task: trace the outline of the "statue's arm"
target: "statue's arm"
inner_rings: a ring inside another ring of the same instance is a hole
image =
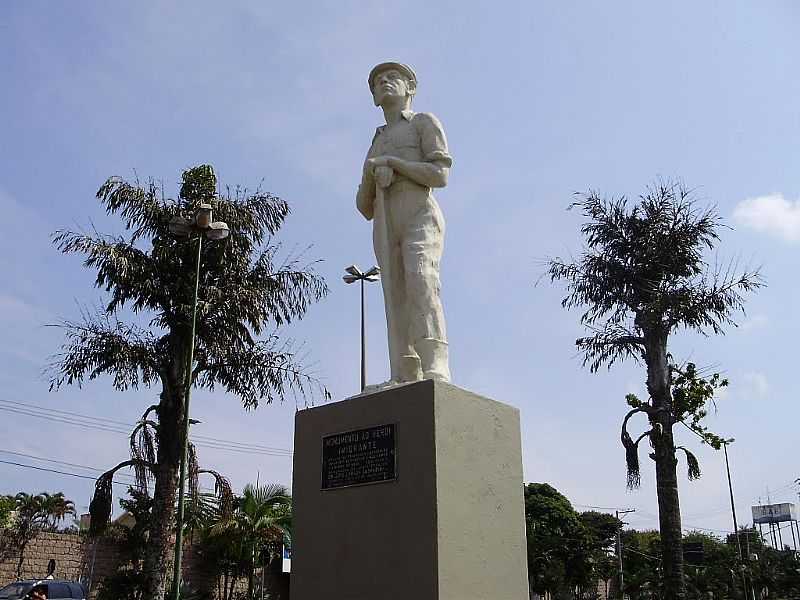
[[[356,198],[356,204],[359,211],[367,220],[372,220],[374,213],[375,187],[375,182],[371,167],[369,165],[369,158],[365,163],[362,173],[362,179],[357,191]]]
[[[396,157],[388,156],[386,160],[387,165],[399,173],[421,185],[433,188],[437,188],[446,187],[449,173],[449,167],[445,161],[439,160],[432,162],[423,162],[409,161]]]

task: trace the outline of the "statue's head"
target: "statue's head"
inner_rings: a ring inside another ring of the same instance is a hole
[[[417,80],[414,71],[407,65],[395,62],[385,62],[374,67],[369,74],[368,83],[373,96],[375,106],[382,106],[387,99],[402,98],[409,106],[416,92]]]

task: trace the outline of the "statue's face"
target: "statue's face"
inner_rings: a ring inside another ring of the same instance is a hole
[[[373,80],[373,97],[376,106],[383,105],[386,100],[395,98],[404,99],[415,94],[415,88],[413,83],[408,80],[404,74],[395,69],[387,69],[378,73]]]

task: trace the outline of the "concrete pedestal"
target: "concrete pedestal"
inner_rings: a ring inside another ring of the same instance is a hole
[[[296,418],[293,493],[293,542],[291,600],[527,600],[528,592],[519,410],[450,385],[428,380],[297,412]],[[323,439],[334,434],[394,424],[394,480],[323,490]]]

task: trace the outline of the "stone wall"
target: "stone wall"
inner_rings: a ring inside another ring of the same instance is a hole
[[[22,572],[22,578],[42,578],[46,576],[49,559],[56,560],[55,577],[91,584],[93,598],[100,582],[107,576],[113,574],[119,566],[121,552],[112,541],[99,541],[96,546],[77,533],[58,532],[54,533],[42,533],[29,543],[25,551]],[[216,593],[216,579],[208,574],[212,570],[196,547],[187,545],[184,556],[184,578],[194,589],[207,590]],[[275,561],[269,575],[269,586],[273,593],[273,598],[288,600],[288,576],[280,572],[280,561]],[[18,555],[12,554],[0,560],[0,588],[16,580]],[[247,579],[241,579],[236,590],[243,592],[247,589]]]
[[[98,542],[96,552],[92,544],[76,533],[55,532],[55,533],[40,533],[25,549],[22,570],[22,578],[42,578],[46,576],[48,564],[51,558],[56,561],[55,577],[76,581],[81,581],[88,584],[91,579],[96,582],[115,571],[119,562],[119,552],[115,545],[105,542]],[[0,562],[0,587],[17,579],[17,566],[20,555],[12,553]]]

